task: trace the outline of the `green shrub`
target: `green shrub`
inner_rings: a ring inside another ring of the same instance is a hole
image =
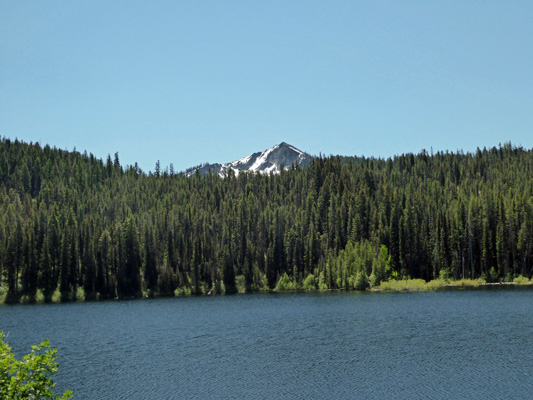
[[[379,284],[379,282],[377,276],[376,276],[373,271],[369,277],[369,285],[372,287],[378,286]]]
[[[187,296],[191,295],[191,291],[190,287],[184,286],[182,287],[178,287],[178,288],[174,290],[174,296]]]
[[[388,249],[385,245],[381,245],[379,252],[372,262],[372,271],[370,277],[370,285],[375,286],[379,285],[382,281],[386,280],[390,275],[390,263],[391,257],[388,253]]]
[[[85,291],[83,287],[77,287],[75,296],[75,300],[82,301],[84,301],[86,298]]]
[[[38,289],[36,295],[36,302],[40,303],[44,303],[46,299],[41,289]]]
[[[354,283],[354,289],[357,290],[366,290],[369,286],[369,279],[365,271],[363,270],[358,273]]]
[[[476,287],[487,283],[484,279],[479,278],[477,279],[465,279],[454,281],[450,281],[442,279],[436,279],[426,283],[423,279],[415,279],[393,280],[383,282],[375,289],[380,290],[394,291],[421,290],[431,290],[443,287]]]
[[[513,282],[517,284],[522,285],[532,284],[533,282],[531,282],[528,278],[521,275],[519,275],[513,279]]]
[[[303,289],[308,290],[316,290],[317,288],[317,281],[314,275],[313,274],[309,274],[305,279],[303,283]]]
[[[337,277],[335,281],[337,289],[338,288],[343,288],[343,281],[341,277]]]
[[[207,293],[216,294],[220,294],[225,293],[225,287],[224,282],[220,280],[216,280],[213,284],[211,291]]]
[[[472,287],[477,287],[487,282],[484,279],[480,278],[476,279],[464,279],[456,281],[454,281],[450,284],[453,286]]]
[[[322,291],[328,290],[329,288],[329,287],[325,281],[325,277],[324,272],[320,272],[319,278],[318,281],[318,289]]]
[[[485,280],[486,278],[486,282],[492,283],[497,282],[499,281],[499,277],[498,273],[494,267],[491,267],[490,271],[487,274]]]
[[[438,280],[447,282],[451,281],[452,273],[451,269],[449,268],[441,268],[439,272],[439,276]]]
[[[378,289],[383,290],[397,291],[410,290],[422,290],[426,289],[426,282],[422,279],[407,279],[405,280],[392,280],[381,283]]]
[[[446,278],[441,278],[433,280],[429,281],[431,282],[426,283],[426,288],[429,289],[434,289],[448,286],[450,283],[449,277],[444,277]],[[442,276],[442,271],[441,269],[441,274],[438,275]]]
[[[50,348],[48,339],[44,341],[37,346],[32,346],[31,352],[23,357],[19,362],[11,352],[11,348],[3,341],[4,333],[0,331],[0,398],[5,399],[68,399],[72,398],[72,393],[69,389],[60,397],[54,396],[53,391],[55,384],[51,377],[56,374],[59,366],[56,360],[56,356],[57,350]]]
[[[0,284],[0,304],[4,303],[7,292],[7,287],[4,286]]]
[[[299,290],[299,285],[290,278],[287,273],[284,273],[282,277],[279,280],[275,288],[274,287],[274,291]]]
[[[237,275],[235,278],[235,284],[238,293],[244,293],[247,291],[246,288],[245,276],[243,275]]]
[[[51,301],[54,302],[59,302],[61,299],[61,291],[60,293],[59,288],[57,288],[52,295]]]

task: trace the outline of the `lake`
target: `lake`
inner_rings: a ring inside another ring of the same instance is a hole
[[[420,398],[443,399],[531,399],[533,395],[533,291],[529,288],[454,290],[417,293],[359,293],[353,292],[266,294],[55,304],[0,306],[0,329],[10,336],[6,340],[18,356],[29,351],[31,345],[48,338],[59,351],[60,370],[56,377],[58,394],[69,388],[74,391],[74,399],[296,399],[407,399]]]

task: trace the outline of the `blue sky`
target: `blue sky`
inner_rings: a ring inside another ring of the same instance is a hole
[[[533,2],[529,1],[206,1],[37,1],[27,2],[0,0],[0,136],[92,153],[100,159],[119,151],[122,165],[138,163],[144,171],[152,170],[159,159],[163,167],[173,163],[176,172],[204,162],[227,162],[285,141],[312,154],[334,154],[384,157],[423,150],[471,151],[509,141],[527,148],[533,148]]]

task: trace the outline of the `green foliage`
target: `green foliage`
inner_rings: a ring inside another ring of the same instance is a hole
[[[370,287],[374,287],[378,285],[376,282],[377,282],[377,278],[375,274],[372,271],[372,273],[368,278]]]
[[[451,282],[449,278],[439,278],[426,283],[425,288],[429,290],[434,289],[442,288],[444,287],[451,286]]]
[[[439,279],[440,281],[449,282],[452,278],[452,273],[450,268],[441,268],[439,272]]]
[[[370,285],[368,276],[364,270],[361,270],[357,275],[354,282],[354,289],[357,290],[366,290]]]
[[[0,284],[0,304],[4,303],[6,295],[7,295],[7,287],[4,286]]]
[[[174,296],[178,297],[179,296],[187,296],[191,295],[191,289],[188,287],[180,287],[174,290]],[[222,291],[221,292],[222,294]]]
[[[465,279],[453,281],[440,279],[431,280],[429,283],[421,279],[390,280],[386,282],[382,282],[375,290],[394,291],[414,291],[431,290],[446,287],[475,287],[486,284],[486,280],[480,279]]]
[[[378,285],[383,281],[388,279],[390,271],[390,264],[391,258],[388,252],[388,248],[384,245],[381,245],[378,256],[373,260],[372,267],[372,272],[370,280],[372,286]]]
[[[463,287],[477,287],[483,285],[487,283],[484,279],[478,278],[476,279],[465,279],[451,282],[450,286]]]
[[[499,280],[499,275],[495,268],[493,267],[491,267],[491,268],[485,277],[485,280],[490,283],[498,282]]]
[[[246,286],[246,277],[243,275],[239,275],[235,277],[235,282],[238,293],[244,293],[247,291]]]
[[[84,291],[83,287],[78,287],[76,291],[75,300],[82,301],[84,301],[86,298],[85,289]]]
[[[318,283],[318,289],[322,291],[330,290],[329,289],[329,287],[327,283],[326,282],[325,273],[322,271],[319,276]]]
[[[382,282],[378,289],[380,290],[393,291],[416,290],[427,290],[426,283],[423,279],[407,279],[405,280],[391,280],[386,282]]]
[[[348,276],[355,275],[356,277],[359,272],[364,271],[368,276],[376,267],[376,272],[379,274],[385,275],[385,265],[381,265],[380,262],[388,263],[388,261],[378,259],[376,252],[371,242],[367,240],[365,240],[358,242],[348,242],[344,250],[340,252],[339,258],[341,259],[342,268]]]
[[[313,274],[309,274],[305,279],[303,282],[302,287],[305,290],[316,290],[318,285],[318,283],[314,275]]]
[[[286,274],[294,287],[329,289],[353,289],[365,275],[373,288],[408,276],[428,282],[438,279],[444,281],[485,279],[490,282],[511,281],[517,276],[532,277],[533,266],[533,151],[508,145],[468,153],[406,154],[387,159],[344,157],[317,157],[308,168],[290,168],[278,176],[247,173],[188,177],[168,172],[159,164],[155,174],[142,172],[137,166],[121,166],[118,154],[101,161],[90,155],[0,138],[0,302],[58,301],[63,300],[156,296],[272,290]]]
[[[282,277],[279,280],[275,288],[274,287],[274,291],[285,291],[298,290],[301,288],[300,287],[294,280],[289,277],[287,273],[284,273]]]
[[[69,389],[60,397],[54,395],[53,391],[55,384],[52,378],[57,372],[59,366],[56,360],[56,356],[57,350],[51,348],[47,339],[37,346],[32,346],[32,351],[28,354],[23,356],[21,360],[17,360],[11,351],[11,348],[3,341],[4,335],[0,330],[0,398],[5,399],[68,399],[72,398],[72,393]]]
[[[40,290],[41,289],[37,290],[36,298],[36,302],[41,303],[45,302],[45,297],[42,291]]]
[[[533,281],[529,280],[528,278],[521,275],[518,276],[513,279],[513,281],[514,283],[522,285],[526,285],[533,284]]]
[[[226,293],[226,291],[224,283],[221,281],[218,280],[214,282],[212,287],[208,294],[222,294]]]
[[[54,302],[59,302],[61,299],[61,293],[59,289],[56,289],[53,293],[52,298],[51,296],[51,301]]]

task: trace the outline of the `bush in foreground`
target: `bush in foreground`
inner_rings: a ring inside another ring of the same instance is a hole
[[[12,352],[10,347],[3,341],[4,333],[0,331],[0,398],[5,399],[72,399],[72,393],[69,389],[61,396],[54,396],[53,391],[55,384],[51,377],[56,374],[59,366],[56,360],[57,349],[51,349],[47,339],[37,346],[32,346],[31,352],[23,357],[20,361],[16,359]]]

